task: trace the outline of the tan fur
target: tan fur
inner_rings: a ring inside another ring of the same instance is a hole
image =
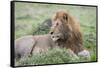
[[[15,56],[16,58],[20,58],[25,56],[29,56],[33,54],[42,53],[40,52],[45,52],[49,49],[57,47],[57,45],[52,39],[51,35],[47,34],[48,35],[43,35],[29,36],[25,36],[20,38],[16,40],[15,41]]]
[[[53,34],[61,33],[62,34],[62,38],[58,40],[57,39],[57,43],[60,45],[63,45],[63,47],[70,48],[73,52],[77,54],[79,52],[84,50],[83,45],[83,38],[82,33],[80,29],[80,25],[78,21],[72,16],[68,13],[64,11],[59,11],[55,13],[52,19],[52,26],[50,32],[53,36]]]

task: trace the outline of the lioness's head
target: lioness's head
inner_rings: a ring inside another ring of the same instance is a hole
[[[56,42],[61,39],[63,39],[63,35],[60,33],[56,34],[52,34],[51,36],[51,39],[55,42]]]

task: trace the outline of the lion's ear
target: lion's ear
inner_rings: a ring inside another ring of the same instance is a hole
[[[72,15],[68,14],[67,22],[70,24],[73,24],[71,25],[75,24],[75,23],[74,19]]]

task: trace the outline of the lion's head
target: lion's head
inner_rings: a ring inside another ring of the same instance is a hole
[[[64,11],[59,11],[54,14],[53,18],[52,18],[52,26],[50,31],[50,34],[55,35],[55,34],[63,34],[61,35],[63,37],[59,39],[62,39],[62,40],[67,40],[69,36],[71,38],[72,37],[72,30],[73,30],[73,28],[75,28],[76,29],[77,27],[76,28],[75,27],[73,27],[75,25],[75,23],[73,23],[73,18],[71,17],[71,15],[69,15],[70,14]],[[62,35],[63,35],[63,36]]]
[[[64,46],[65,46],[72,49],[73,51],[77,53],[77,52],[82,50],[83,49],[82,44],[83,46],[83,42],[82,33],[80,29],[80,25],[76,18],[72,16],[67,12],[63,11],[59,11],[55,13],[52,19],[52,25],[50,30],[50,34],[55,37],[58,35],[60,36],[58,37],[57,37],[56,41],[59,43],[61,44],[59,45],[64,44]]]

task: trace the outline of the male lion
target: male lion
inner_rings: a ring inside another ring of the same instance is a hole
[[[64,11],[59,11],[55,13],[52,19],[52,26],[50,32],[52,35],[58,34],[57,33],[61,35],[61,38],[55,41],[58,43],[59,47],[60,46],[71,49],[74,53],[80,56],[82,56],[89,57],[90,55],[89,51],[85,50],[83,46],[83,38],[82,33],[80,29],[80,25],[78,21],[72,16],[68,13]]]

